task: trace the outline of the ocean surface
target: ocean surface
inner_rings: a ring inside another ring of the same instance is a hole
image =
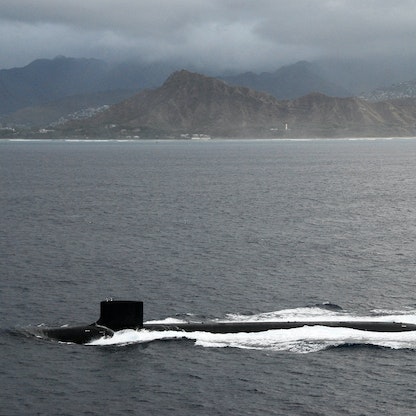
[[[72,141],[0,141],[0,415],[6,415],[328,415],[414,415],[416,406],[416,333],[395,334],[366,332],[342,328],[311,327],[255,333],[226,334],[135,331],[118,331],[112,339],[100,339],[88,345],[58,343],[31,335],[36,327],[94,323],[98,318],[100,301],[107,298],[144,301],[145,321],[264,320],[383,320],[416,323],[416,139],[359,140],[82,142]]]

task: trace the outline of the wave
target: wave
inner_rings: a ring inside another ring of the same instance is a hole
[[[196,346],[207,348],[233,348],[257,350],[286,351],[297,353],[308,353],[346,346],[370,346],[394,349],[409,349],[416,350],[416,331],[400,332],[381,332],[363,331],[346,328],[333,328],[322,326],[306,326],[301,328],[271,330],[252,333],[238,333],[220,334],[200,331],[188,332],[169,330],[164,331],[136,330],[124,330],[116,332],[113,337],[96,340],[87,345],[104,346],[123,346],[133,344],[146,344],[159,341],[176,340],[192,340]],[[285,321],[294,321],[298,320],[307,321],[353,321],[379,321],[416,323],[416,311],[388,311],[390,314],[384,314],[379,311],[366,316],[361,316],[349,314],[343,311],[324,309],[318,306],[302,308],[290,309],[252,315],[229,314],[223,322],[255,322],[280,320]],[[171,318],[161,321],[150,321],[154,323],[164,323],[185,322],[181,319]]]
[[[170,340],[193,340],[196,346],[211,348],[222,348],[227,347],[245,349],[281,351],[289,351],[299,353],[306,353],[315,352],[330,348],[348,345],[367,345],[397,349],[416,349],[416,331],[412,331],[400,333],[386,333],[363,331],[345,328],[332,328],[321,326],[307,327],[299,328],[251,333],[217,334],[206,332],[192,332],[172,331],[124,330],[116,332],[112,338],[103,338],[92,342],[88,345],[104,346],[115,345],[123,346],[128,345]]]

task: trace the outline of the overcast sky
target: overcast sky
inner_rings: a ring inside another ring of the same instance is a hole
[[[0,68],[23,66],[38,58],[52,58],[58,55],[102,58],[106,60],[136,58],[148,61],[171,59],[213,69],[268,70],[303,59],[310,60],[328,57],[343,58],[356,58],[372,56],[394,59],[416,54],[416,0],[130,0],[0,0]]]

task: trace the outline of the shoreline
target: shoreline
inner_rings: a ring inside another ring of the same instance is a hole
[[[394,136],[390,137],[309,137],[287,138],[233,138],[229,137],[219,138],[213,138],[205,140],[159,138],[145,139],[126,139],[108,138],[104,139],[98,138],[17,138],[0,138],[0,143],[26,143],[30,142],[43,143],[49,143],[53,142],[62,143],[142,143],[162,142],[171,143],[175,142],[186,143],[235,142],[302,142],[325,141],[329,141],[333,142],[338,141],[387,141],[412,140],[416,139],[416,136]]]

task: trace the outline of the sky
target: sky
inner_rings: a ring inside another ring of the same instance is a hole
[[[141,60],[146,62],[175,61],[216,70],[269,70],[301,60],[374,58],[396,60],[416,54],[416,0],[156,0],[0,0],[0,69],[23,66],[38,58],[52,58],[59,55],[71,57],[92,57],[107,60]]]

